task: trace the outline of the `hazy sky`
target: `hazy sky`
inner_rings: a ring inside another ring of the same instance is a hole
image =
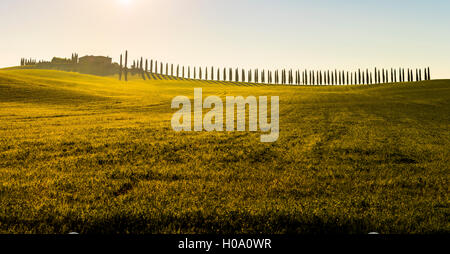
[[[450,0],[444,0],[269,0],[0,0],[0,67],[18,65],[20,57],[50,60],[53,56],[70,57],[73,52],[78,52],[80,56],[91,54],[112,56],[116,62],[121,53],[128,49],[131,59],[141,57],[185,65],[271,69],[282,68],[350,69],[371,67],[431,67],[433,78],[450,78]]]

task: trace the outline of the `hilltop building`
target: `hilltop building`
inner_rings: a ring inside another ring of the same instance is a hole
[[[111,65],[112,63],[112,58],[108,57],[100,56],[84,56],[80,58],[79,59],[79,64],[98,65]]]

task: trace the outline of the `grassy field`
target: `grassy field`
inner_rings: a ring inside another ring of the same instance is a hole
[[[450,80],[440,80],[411,83],[365,86],[269,86],[249,84],[215,83],[201,81],[143,80],[135,76],[128,84],[114,79],[56,71],[7,69],[0,72],[0,233],[66,233],[73,231],[85,233],[366,233],[373,231],[384,233],[450,233],[449,177],[450,139]],[[260,143],[258,132],[174,132],[169,124],[174,111],[170,106],[172,98],[178,95],[193,97],[194,87],[203,87],[203,94],[246,96],[278,95],[280,99],[280,137],[276,143]]]

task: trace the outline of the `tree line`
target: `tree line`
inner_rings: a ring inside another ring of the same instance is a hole
[[[149,60],[142,57],[133,61],[129,70],[128,65],[128,52],[126,50],[124,60],[122,55],[120,55],[120,64],[119,78],[121,81],[124,75],[124,81],[128,81],[128,73],[139,74],[145,79],[146,74],[156,74],[178,79],[188,79],[214,81],[245,82],[250,83],[254,83],[292,85],[351,85],[391,83],[402,82],[411,82],[427,80],[431,80],[430,68],[389,68],[359,69],[355,71],[333,70],[297,70],[289,69],[267,70],[235,68],[199,67],[183,66],[160,62],[154,59]]]

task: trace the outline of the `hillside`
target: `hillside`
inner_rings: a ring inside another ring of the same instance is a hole
[[[0,233],[66,233],[72,231],[87,233],[365,233],[373,231],[384,233],[423,233],[450,232],[448,184],[449,180],[450,114],[450,80],[436,80],[410,83],[363,86],[284,86],[222,82],[163,80],[143,80],[136,75],[128,82],[118,81],[116,77],[100,77],[60,71],[3,69],[0,73]],[[203,87],[203,95],[264,96],[276,95],[280,97],[280,137],[276,143],[259,143],[259,132],[192,132],[176,133],[171,129],[170,120],[175,110],[170,108],[171,99],[178,95],[193,97],[194,87]]]

